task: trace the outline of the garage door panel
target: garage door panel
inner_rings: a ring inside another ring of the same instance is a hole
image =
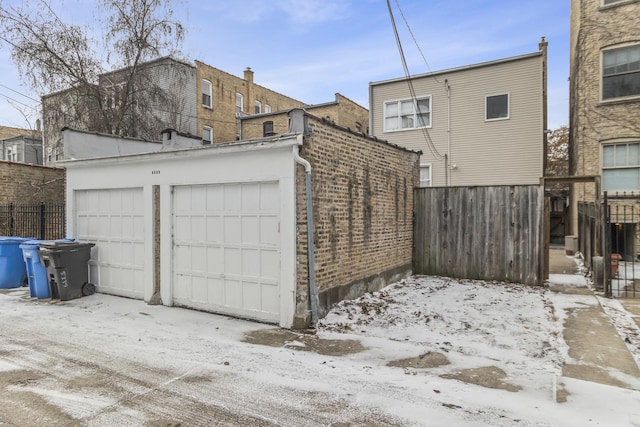
[[[254,184],[246,184],[242,186],[241,197],[242,197],[241,208],[244,211],[256,211],[260,209],[260,183]]]
[[[241,250],[236,248],[224,248],[224,273],[228,275],[240,275],[242,266],[241,261]]]
[[[246,217],[241,217],[241,243],[245,244],[254,245],[259,244],[260,240],[260,218],[256,216],[250,216]]]
[[[225,217],[224,221],[225,227],[224,233],[225,237],[224,242],[227,244],[237,244],[241,243],[242,239],[242,229],[241,227],[242,223],[240,217]]]
[[[260,209],[266,211],[272,211],[276,212],[279,211],[280,200],[279,199],[279,187],[277,183],[262,183],[260,189]]]
[[[141,187],[121,189],[81,190],[75,192],[76,214],[76,232],[78,240],[96,243],[91,255],[90,268],[91,280],[100,292],[137,298],[144,298],[144,272],[145,252],[144,235],[145,225],[143,191]]]
[[[279,245],[279,222],[277,217],[273,216],[266,216],[260,218],[260,243],[266,245]]]
[[[260,254],[259,250],[255,249],[244,249],[242,252],[242,276],[245,277],[257,278],[260,277]]]
[[[207,216],[206,223],[206,241],[212,243],[223,243],[224,239],[223,218],[220,216]]]
[[[267,321],[279,322],[280,300],[280,273],[279,184],[275,182],[263,183],[252,183],[214,184],[198,186],[178,186],[173,188],[174,265],[173,300],[174,304],[205,310],[254,318]],[[201,286],[201,280],[205,280],[206,286]],[[194,202],[196,197],[205,201]]]
[[[262,250],[260,253],[261,260],[260,261],[261,271],[260,276],[268,280],[273,281],[278,280],[280,272],[280,255],[278,251],[272,250]]]

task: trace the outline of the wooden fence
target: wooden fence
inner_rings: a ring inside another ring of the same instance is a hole
[[[545,255],[544,250],[544,192],[541,186],[497,186],[485,187],[417,188],[414,193],[414,273],[462,278],[506,281],[540,286],[544,280]]]

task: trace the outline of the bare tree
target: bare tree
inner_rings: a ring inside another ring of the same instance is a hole
[[[552,131],[548,136],[547,169],[545,172],[545,176],[565,177],[569,175],[569,129],[566,125]]]
[[[162,96],[161,90],[149,77],[143,63],[159,56],[176,54],[184,36],[184,28],[174,17],[171,0],[101,0],[98,19],[102,24],[88,28],[64,22],[55,11],[48,0],[29,0],[21,2],[19,6],[5,5],[0,1],[0,41],[10,47],[13,59],[26,83],[36,91],[45,94],[61,91],[72,91],[76,103],[75,108],[87,116],[83,119],[91,130],[127,135],[138,132],[131,124],[149,117],[144,110],[154,103],[146,99],[156,99]],[[115,68],[122,69],[108,82],[100,81],[106,70]],[[102,28],[104,33],[96,33],[96,28]]]

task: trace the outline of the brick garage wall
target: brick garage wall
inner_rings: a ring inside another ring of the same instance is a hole
[[[316,284],[319,294],[320,316],[324,315],[333,304],[344,299],[353,299],[367,292],[378,290],[390,283],[411,274],[413,237],[412,226],[413,204],[413,188],[419,184],[419,154],[378,140],[354,133],[306,113],[311,136],[306,137],[299,153],[312,164],[312,181],[316,275]],[[297,243],[298,283],[295,327],[305,327],[309,320],[305,181],[304,168],[299,166],[297,172]]]
[[[0,194],[0,204],[17,203],[65,203],[65,197],[66,169],[48,167],[12,162],[0,161],[0,184],[3,190]]]

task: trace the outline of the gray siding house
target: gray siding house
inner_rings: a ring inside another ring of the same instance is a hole
[[[424,153],[421,157],[421,186],[514,185],[538,184],[543,174],[546,140],[546,60],[547,42],[543,39],[539,45],[539,51],[519,56],[419,75],[370,83],[370,133],[376,137]]]
[[[41,138],[27,135],[21,135],[1,140],[0,139],[2,160],[25,163],[40,165],[43,165],[43,148]]]

